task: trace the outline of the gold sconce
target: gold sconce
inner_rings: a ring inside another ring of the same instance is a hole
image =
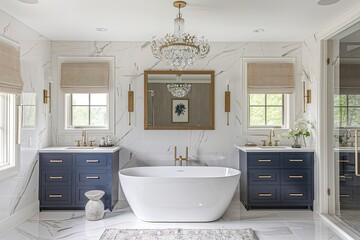
[[[131,90],[131,84],[129,84],[128,99],[128,104],[129,120],[129,125],[131,125],[131,113],[134,112],[134,91]]]
[[[227,126],[229,126],[229,121],[230,105],[230,98],[231,92],[230,94],[228,79],[227,82],[227,90],[225,92],[225,111],[227,114]]]
[[[303,95],[304,101],[303,106],[304,104],[303,108],[304,106],[304,113],[306,113],[306,104],[310,104],[311,102],[311,89],[306,89],[306,84],[305,80],[301,83],[303,83]]]
[[[48,90],[44,89],[43,92],[43,102],[44,104],[48,104],[49,102],[49,113],[51,113],[51,82],[49,82],[48,85]]]

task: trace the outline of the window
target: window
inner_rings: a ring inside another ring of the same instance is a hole
[[[108,129],[109,125],[109,97],[107,93],[73,93],[69,94],[65,94],[67,104],[66,114],[67,124],[67,128],[80,128],[84,127],[89,128],[93,128]]]
[[[335,122],[334,122],[336,127],[351,127],[360,126],[360,95],[349,95],[341,94],[339,95],[335,95],[334,98],[334,118]]]
[[[22,127],[25,128],[35,128],[36,126],[36,93],[22,93],[22,108],[23,112],[22,119]]]
[[[7,177],[17,172],[18,166],[16,159],[16,142],[15,138],[16,134],[16,130],[15,99],[15,94],[10,94],[0,93],[0,164],[1,178]]]
[[[249,122],[248,127],[280,127],[284,126],[284,104],[285,94],[249,94]]]

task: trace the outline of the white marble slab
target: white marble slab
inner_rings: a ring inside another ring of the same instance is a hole
[[[60,146],[56,147],[49,147],[43,148],[39,150],[39,153],[53,153],[57,152],[66,153],[112,153],[117,151],[121,149],[120,146],[107,147],[103,147],[85,148],[80,148],[82,147],[77,148],[72,146],[67,146],[61,147],[63,146]]]
[[[299,148],[294,148],[287,146],[283,146],[275,147],[277,146],[271,147],[261,147],[257,146],[253,147],[243,146],[235,145],[235,148],[245,152],[313,152],[316,150],[313,148],[309,148],[305,147]]]

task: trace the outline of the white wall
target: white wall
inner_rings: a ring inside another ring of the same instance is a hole
[[[24,84],[24,88],[23,92],[37,93],[37,127],[34,129],[22,131],[22,136],[20,168],[20,173],[13,177],[0,181],[0,219],[5,220],[30,204],[38,201],[38,163],[37,150],[45,146],[48,146],[51,141],[49,128],[51,123],[47,113],[47,107],[42,102],[42,91],[45,85],[47,86],[47,81],[51,80],[51,42],[43,36],[1,10],[0,11],[0,34],[19,43],[21,47],[21,73]],[[29,147],[29,138],[32,143]]]
[[[302,43],[211,43],[211,51],[208,57],[198,62],[192,69],[203,70],[215,70],[215,131],[190,131],[144,130],[144,103],[143,94],[144,88],[143,71],[148,69],[157,70],[168,70],[170,68],[153,57],[150,49],[149,42],[52,42],[52,68],[54,87],[58,89],[59,81],[58,56],[115,56],[116,60],[115,66],[116,84],[116,132],[114,138],[119,141],[124,150],[121,154],[121,166],[125,165],[132,157],[148,159],[156,156],[173,160],[173,146],[177,146],[180,151],[184,150],[187,145],[190,149],[190,154],[197,155],[209,155],[226,156],[226,161],[207,161],[208,164],[238,167],[238,154],[232,145],[245,143],[250,140],[258,143],[266,137],[262,136],[253,137],[244,135],[241,123],[245,107],[242,102],[243,92],[243,78],[242,63],[243,59],[252,57],[261,58],[277,58],[288,57],[296,59],[295,69],[296,85],[296,99],[295,110],[297,117],[302,117],[302,97],[301,92],[302,62],[301,58],[302,50]],[[59,111],[58,100],[54,100],[52,128],[53,134],[52,145],[73,145],[75,139],[79,139],[79,135],[63,135],[58,133],[58,122],[59,116],[55,116]],[[128,83],[131,83],[135,93],[135,112],[132,117],[134,125],[128,126],[127,100]],[[231,101],[230,126],[226,126],[226,115],[224,111],[224,92],[226,88],[226,79],[230,79]],[[62,97],[60,90],[57,97]]]

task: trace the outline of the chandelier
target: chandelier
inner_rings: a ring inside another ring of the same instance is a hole
[[[175,1],[173,4],[174,7],[178,8],[178,13],[174,21],[174,34],[167,34],[164,38],[153,39],[151,45],[152,52],[155,57],[164,61],[172,67],[172,69],[183,70],[188,68],[189,66],[194,65],[196,60],[206,57],[210,50],[210,46],[207,40],[205,40],[203,36],[199,39],[194,35],[190,35],[189,33],[185,33],[184,24],[184,20],[180,11],[180,10],[186,6],[186,2],[182,1]]]
[[[183,83],[181,81],[181,74],[177,74],[177,82],[175,83],[167,84],[167,88],[170,93],[175,97],[181,98],[187,95],[191,90],[191,84]]]

